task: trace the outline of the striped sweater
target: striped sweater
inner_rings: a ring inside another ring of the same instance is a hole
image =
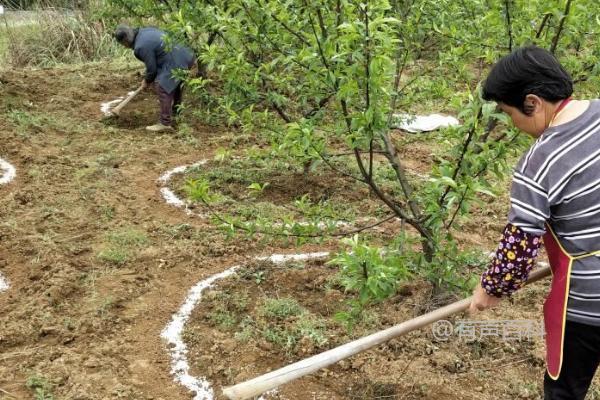
[[[546,222],[550,225],[566,251],[575,256],[600,250],[600,100],[592,100],[587,110],[574,120],[545,130],[519,162],[514,173],[511,192],[511,207],[509,215],[509,223],[534,236],[544,235]],[[571,274],[571,281],[567,311],[567,320],[600,326],[600,256],[591,256],[574,261]]]

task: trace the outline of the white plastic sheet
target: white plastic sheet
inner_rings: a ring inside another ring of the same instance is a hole
[[[442,128],[453,126],[459,126],[460,122],[455,118],[451,116],[445,116],[440,114],[422,115],[400,114],[394,114],[391,126],[392,128],[401,129],[412,133],[427,132]]]

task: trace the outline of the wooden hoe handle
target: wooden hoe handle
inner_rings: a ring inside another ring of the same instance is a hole
[[[471,297],[469,297],[397,325],[308,358],[242,383],[223,389],[223,394],[232,400],[244,400],[260,394],[325,367],[394,338],[424,327],[437,321],[468,309],[471,303]],[[550,267],[546,266],[533,271],[530,275],[527,284],[540,280],[550,275]]]
[[[141,92],[143,88],[141,86],[137,89],[126,98],[114,108],[111,112],[113,114],[118,116],[121,110],[136,96]]]

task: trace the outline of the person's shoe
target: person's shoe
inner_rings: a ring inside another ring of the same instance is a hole
[[[147,131],[154,132],[173,131],[174,129],[173,127],[161,124],[162,123],[159,123],[154,125],[148,126],[146,128]]]

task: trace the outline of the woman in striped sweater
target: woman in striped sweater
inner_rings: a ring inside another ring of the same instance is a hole
[[[513,175],[508,222],[490,267],[482,275],[481,284],[476,288],[471,306],[473,312],[495,306],[502,297],[508,296],[524,284],[543,240],[553,272],[551,291],[544,305],[544,318],[546,331],[547,369],[544,379],[545,400],[584,399],[600,360],[600,100],[572,100],[573,83],[570,76],[550,52],[533,46],[518,49],[499,60],[492,69],[483,87],[483,97],[498,103],[503,112],[508,114],[517,128],[536,138],[535,144],[521,157]]]

